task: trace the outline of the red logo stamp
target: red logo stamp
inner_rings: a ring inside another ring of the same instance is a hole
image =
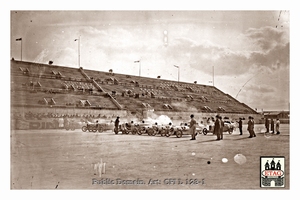
[[[263,187],[284,187],[285,185],[285,176],[284,171],[285,163],[284,165],[285,158],[282,156],[263,156],[261,157],[260,158],[260,162],[261,168],[260,166],[261,173],[260,177],[261,175],[260,186]]]

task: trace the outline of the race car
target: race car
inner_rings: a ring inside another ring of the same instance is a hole
[[[98,132],[96,131],[101,132],[103,132],[103,128],[98,124],[94,123],[89,123],[91,122],[85,124],[87,125],[83,126],[82,127],[82,131],[85,132],[87,131],[92,132]]]
[[[152,124],[149,122],[147,122],[143,120],[142,122],[137,124],[136,126],[138,129],[138,130],[137,134],[140,135],[144,134],[148,134],[149,136],[154,135],[154,132]]]
[[[120,124],[118,128],[118,132],[115,127],[114,130],[115,134],[118,134],[119,130],[122,134],[128,134],[130,133],[134,135],[138,133],[138,128],[137,124],[136,124],[132,121],[130,122],[128,122]]]
[[[130,123],[128,122],[120,124],[117,131],[115,127],[114,130],[115,134],[119,134],[117,133],[120,132],[123,134],[127,134],[132,133],[133,135],[137,134],[140,135],[144,134],[153,135],[154,130],[153,132],[152,124],[151,124],[147,122],[143,121],[140,123],[134,123],[132,120]]]
[[[227,132],[231,135],[235,129],[236,129],[237,125],[236,123],[228,120],[224,121],[224,123],[223,132]],[[213,133],[214,129],[214,124],[208,124],[210,125],[206,125],[206,127],[204,127],[202,131],[204,135],[207,135],[207,133]]]
[[[155,136],[155,135],[160,134],[161,136],[165,136],[169,137],[170,135],[170,130],[172,127],[172,123],[166,124],[157,125],[159,124],[157,123],[155,123],[152,127],[153,131],[152,135]]]
[[[177,136],[179,138],[183,136],[181,135],[187,134],[185,135],[190,135],[190,122],[186,122],[188,123],[182,123],[178,126],[172,126],[170,130],[170,135],[172,135],[172,134]],[[196,127],[196,135],[201,134],[202,132],[202,128],[197,122]],[[168,135],[167,136],[168,138]]]
[[[87,124],[81,127],[83,128],[81,128],[83,132],[88,132],[86,131],[92,132],[96,132],[98,131],[100,133],[107,130],[111,130],[111,125],[112,127],[111,123],[99,123],[96,121],[95,123],[87,121],[86,123]]]
[[[64,126],[67,131],[70,130],[74,131],[76,127],[78,124],[79,123],[77,123],[72,119],[70,120],[65,120],[64,122]]]

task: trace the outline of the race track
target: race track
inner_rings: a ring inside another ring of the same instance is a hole
[[[224,133],[224,140],[216,141],[216,137],[210,133],[206,135],[199,134],[196,141],[191,141],[189,135],[184,135],[181,139],[174,136],[168,137],[141,135],[130,135],[114,134],[111,130],[102,133],[82,132],[79,128],[74,131],[58,130],[11,130],[11,189],[201,189],[265,189],[260,187],[260,156],[285,156],[285,174],[286,180],[284,189],[289,189],[290,171],[290,157],[289,152],[290,144],[289,125],[282,124],[281,129],[281,135],[270,134],[266,136],[262,131],[263,125],[256,125],[255,131],[258,137],[248,139],[249,135],[244,125],[244,135],[239,135],[238,129],[231,135]],[[98,174],[99,164],[102,160],[102,175]],[[236,155],[246,159],[238,161],[233,159]]]

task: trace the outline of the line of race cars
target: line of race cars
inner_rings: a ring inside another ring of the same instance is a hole
[[[169,137],[173,135],[180,139],[184,135],[190,135],[190,131],[189,122],[185,123],[180,123],[180,125],[175,125],[170,122],[169,124],[161,124],[159,125],[156,121],[153,125],[151,122],[143,121],[139,123],[135,123],[133,121],[119,124],[117,130],[112,123],[108,124],[109,123],[88,123],[82,127],[82,131],[85,132],[89,131],[90,132],[102,132],[105,130],[112,130],[116,134],[126,134],[139,135],[146,134],[150,136],[154,136],[158,135],[162,136]],[[205,125],[201,123],[196,125],[196,135],[201,134],[206,135],[209,133],[213,133],[214,127],[214,123],[212,122]],[[226,120],[224,123],[223,132],[227,132],[231,135],[236,128],[238,123],[232,121]],[[110,125],[111,129],[108,128]]]

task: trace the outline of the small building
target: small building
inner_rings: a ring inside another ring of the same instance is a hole
[[[263,116],[265,117],[263,118],[274,119],[279,119],[281,123],[289,123],[290,115],[290,111],[264,111]]]

